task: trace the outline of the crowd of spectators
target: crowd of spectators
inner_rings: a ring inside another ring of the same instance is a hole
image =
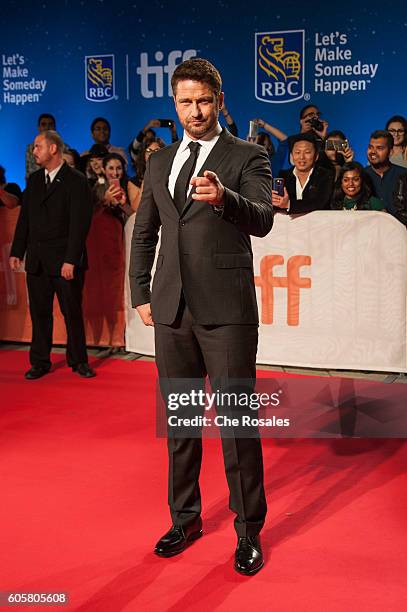
[[[290,136],[261,118],[253,119],[251,123],[255,126],[255,135],[251,134],[249,139],[263,146],[269,156],[273,177],[280,179],[278,188],[273,190],[273,205],[281,212],[288,214],[306,213],[316,210],[340,209],[349,210],[386,210],[407,227],[407,119],[400,115],[394,115],[385,123],[385,129],[374,130],[367,145],[367,165],[355,161],[350,142],[344,132],[338,129],[329,131],[329,125],[316,105],[309,104],[300,110],[298,133]],[[124,225],[128,217],[136,211],[141,199],[147,158],[167,143],[157,135],[158,128],[166,128],[169,132],[168,143],[179,140],[174,119],[151,119],[132,140],[127,149],[111,144],[111,125],[105,117],[96,117],[89,126],[93,143],[90,148],[80,153],[65,143],[64,158],[67,163],[85,174],[93,191],[95,212],[102,210]],[[7,183],[4,168],[0,167],[0,204],[12,208],[21,203],[21,190],[15,183]],[[51,113],[43,113],[38,117],[37,132],[57,129],[55,118]],[[33,157],[33,144],[26,147],[26,178],[38,168]],[[228,109],[223,107],[223,124],[233,135],[238,136],[238,129]]]
[[[316,210],[381,211],[389,213],[407,227],[407,120],[401,115],[392,116],[383,128],[372,132],[366,148],[367,165],[356,161],[350,138],[341,129],[329,130],[329,125],[315,105],[307,105],[300,111],[298,133],[288,135],[262,118],[251,119],[248,139],[264,147],[269,158],[273,176],[272,202],[275,210],[283,214],[305,214]],[[171,119],[151,119],[128,145],[127,150],[110,143],[111,127],[107,118],[97,117],[91,122],[90,131],[93,142],[88,149],[80,153],[65,142],[63,156],[66,163],[85,174],[92,190],[94,207],[93,228],[88,238],[89,250],[94,256],[93,269],[105,271],[94,275],[88,281],[88,289],[98,296],[106,296],[107,304],[105,310],[111,313],[112,322],[122,304],[125,265],[123,229],[129,218],[134,217],[126,230],[130,231],[142,196],[144,177],[148,158],[168,143],[177,141],[178,137],[175,121]],[[15,208],[21,204],[23,196],[19,186],[6,180],[6,170],[0,165],[0,206]],[[47,112],[38,117],[37,132],[57,129],[55,117]],[[233,135],[238,136],[238,127],[225,106],[222,110],[221,121]],[[38,169],[33,154],[33,144],[26,147],[26,178]],[[116,281],[107,288],[103,284],[105,278]],[[166,134],[165,141],[157,134]]]

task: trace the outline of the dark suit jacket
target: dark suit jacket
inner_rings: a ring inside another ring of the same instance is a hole
[[[225,203],[223,211],[218,216],[209,203],[194,201],[190,195],[180,216],[168,190],[168,179],[172,163],[180,142],[159,151],[150,157],[145,176],[142,200],[137,214],[132,242],[130,276],[133,306],[151,302],[153,321],[169,325],[175,320],[182,291],[196,323],[208,325],[258,323],[258,316],[254,280],[250,235],[264,236],[270,231],[273,221],[273,211],[271,201],[271,177],[270,164],[264,148],[241,140],[224,130],[199,172],[201,177],[206,169],[216,172],[225,189]],[[160,226],[161,230],[161,243],[151,296],[150,290],[151,272]]]
[[[325,168],[317,165],[313,171],[309,181],[304,190],[302,196],[302,200],[297,200],[296,193],[296,178],[292,169],[280,171],[280,176],[285,179],[285,184],[290,200],[289,214],[305,213],[317,210],[322,210],[329,209],[334,187],[334,174]]]
[[[23,203],[16,228],[14,239],[10,255],[22,259],[26,253],[25,270],[35,274],[41,263],[47,274],[59,275],[64,262],[86,269],[87,263],[85,243],[92,216],[91,193],[85,177],[65,163],[57,174],[47,191],[45,183],[45,172],[42,168],[30,175],[23,197]]]

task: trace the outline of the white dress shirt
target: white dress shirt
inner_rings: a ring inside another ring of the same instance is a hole
[[[303,186],[301,183],[298,177],[296,168],[294,168],[293,173],[296,178],[296,196],[297,200],[302,200],[303,198],[303,192],[309,181],[311,176],[314,169],[314,168],[311,169]]]
[[[50,172],[49,173],[47,169],[45,169],[45,180],[47,180],[46,176],[47,178],[48,174],[50,178],[50,183],[52,183],[55,177],[59,171],[62,167],[65,162],[63,161],[59,166]]]
[[[183,138],[181,143],[174,158],[171,169],[168,181],[168,189],[172,198],[174,195],[174,190],[176,181],[182,167],[189,157],[190,155],[190,150],[188,146],[190,142],[197,142],[201,145],[193,175],[196,176],[206,160],[219,138],[222,129],[219,123],[218,123],[213,133],[206,139],[194,141],[184,132]],[[189,185],[188,194],[193,186]]]

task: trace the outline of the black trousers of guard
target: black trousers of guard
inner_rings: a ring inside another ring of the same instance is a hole
[[[52,345],[53,321],[53,307],[54,297],[56,293],[61,311],[64,317],[67,333],[67,344],[66,353],[68,365],[72,367],[80,363],[87,363],[86,341],[82,310],[82,292],[84,281],[84,272],[76,268],[73,280],[66,280],[61,276],[53,276],[46,274],[42,267],[35,273],[27,273],[27,283],[30,312],[32,323],[32,339],[30,351],[30,361],[32,365],[50,368],[51,364],[50,356]]]
[[[258,325],[231,325],[209,326],[196,324],[182,297],[177,318],[172,325],[155,324],[156,361],[160,379],[202,379],[208,374],[213,390],[220,387],[219,381],[230,379],[251,379],[255,381],[256,371],[255,367],[258,337]],[[233,437],[222,436],[222,446],[225,469],[229,490],[229,507],[236,515],[234,523],[238,537],[256,536],[263,527],[267,509],[264,488],[262,449],[260,437],[242,438]],[[201,514],[201,500],[199,482],[202,454],[202,437],[182,438],[168,436],[169,478],[168,498],[173,525],[189,525]]]

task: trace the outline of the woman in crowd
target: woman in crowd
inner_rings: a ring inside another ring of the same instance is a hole
[[[63,158],[69,166],[78,170],[81,171],[81,159],[79,153],[74,149],[66,149],[63,153]]]
[[[104,210],[117,218],[124,224],[128,216],[132,215],[131,201],[135,196],[135,186],[130,183],[125,171],[125,162],[121,155],[114,153],[110,153],[103,158],[102,164],[104,177],[95,184],[94,189],[95,207]]]
[[[91,188],[93,188],[98,182],[104,183],[105,179],[103,168],[103,160],[108,154],[108,150],[102,145],[93,145],[90,150],[89,153],[80,157],[81,166],[81,170],[85,175]]]
[[[384,203],[379,199],[373,196],[368,177],[364,173],[363,167],[357,162],[351,162],[345,164],[340,168],[338,177],[335,186],[334,194],[331,208],[337,210],[372,210],[379,211],[385,209]]]
[[[117,330],[122,328],[124,313],[125,252],[123,227],[127,219],[132,213],[129,198],[130,191],[128,178],[125,172],[125,162],[121,155],[114,153],[108,153],[102,160],[103,175],[98,179],[93,188],[94,208],[92,223],[87,242],[89,266],[93,273],[87,278],[85,294],[87,298],[87,311],[93,335],[97,340],[103,332],[109,336],[108,345],[112,347],[124,346],[124,339],[117,336]],[[90,305],[95,309],[90,311]]]
[[[390,161],[394,164],[407,168],[407,120],[402,116],[393,116],[386,122],[386,128],[391,134],[393,136],[394,144],[390,158]]]
[[[146,164],[149,156],[165,146],[165,144],[160,138],[154,137],[145,141],[140,150],[135,166],[134,166],[136,174],[135,178],[129,181],[129,186],[131,186],[131,192],[129,192],[131,208],[133,212],[136,212],[140,203],[143,188],[144,176],[146,168]]]

